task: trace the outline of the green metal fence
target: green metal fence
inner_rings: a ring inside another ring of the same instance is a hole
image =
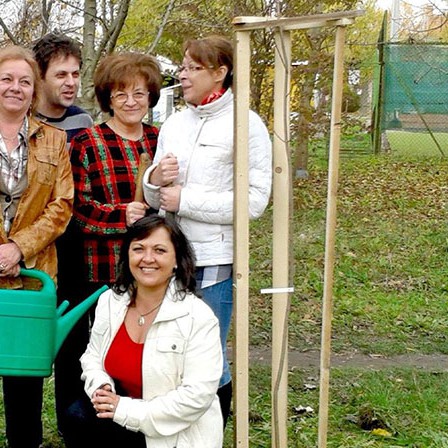
[[[397,43],[384,42],[380,35],[379,50],[379,70],[377,74],[373,123],[374,130],[373,139],[373,144],[375,152],[389,149],[396,152],[423,154],[433,154],[448,155],[448,44]]]

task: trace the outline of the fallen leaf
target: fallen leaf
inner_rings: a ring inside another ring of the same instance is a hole
[[[376,436],[387,437],[391,437],[392,435],[390,432],[382,428],[376,428],[372,430],[371,433]]]

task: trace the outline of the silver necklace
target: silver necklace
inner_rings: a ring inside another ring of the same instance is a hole
[[[143,326],[145,323],[145,316],[146,316],[153,312],[161,306],[163,299],[157,306],[153,308],[149,311],[143,314],[140,313],[136,307],[136,310],[140,315],[137,321],[138,326]]]

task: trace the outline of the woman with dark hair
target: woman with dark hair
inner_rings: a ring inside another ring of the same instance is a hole
[[[125,236],[120,257],[120,273],[112,289],[104,293],[99,299],[89,344],[81,360],[87,396],[72,405],[68,413],[68,427],[64,434],[67,447],[122,447],[126,446],[160,448],[172,447],[217,448],[222,447],[222,417],[216,392],[222,371],[222,359],[218,321],[208,306],[194,294],[196,284],[194,255],[189,243],[173,219],[152,215],[141,219],[131,226]]]

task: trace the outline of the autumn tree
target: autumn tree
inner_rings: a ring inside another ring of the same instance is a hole
[[[0,26],[3,30],[3,42],[10,41],[25,45],[49,31],[61,31],[83,42],[82,95],[82,105],[90,111],[94,111],[93,73],[101,57],[115,49],[140,51],[164,56],[179,64],[182,59],[182,43],[189,38],[195,38],[211,34],[219,34],[232,38],[233,33],[232,20],[235,16],[298,16],[354,9],[358,8],[358,0],[330,0],[314,3],[303,0],[234,0],[230,3],[216,0],[153,0],[148,8],[148,0],[52,0],[23,0],[10,7],[16,20],[6,23],[0,20]],[[295,169],[306,166],[310,139],[325,126],[328,113],[328,96],[331,91],[334,29],[319,29],[294,33],[291,97],[291,108],[297,118],[292,124],[292,135],[295,146]],[[273,101],[273,82],[274,38],[272,29],[265,29],[252,32],[252,50],[251,54],[252,76],[251,89],[252,107],[262,115],[268,125],[272,121]],[[357,42],[358,50],[350,49],[349,61],[352,66],[359,65],[364,57],[361,40],[366,36],[365,27],[374,26],[365,21],[359,29],[356,22],[350,28],[351,40]]]
[[[29,47],[37,39],[51,31],[64,33],[83,43],[82,49],[83,57],[81,93],[81,105],[95,115],[95,110],[93,86],[93,74],[100,59],[103,55],[113,51],[127,16],[130,0],[104,0],[100,2],[96,0],[73,0],[69,1],[61,0],[48,1],[44,0],[22,0],[22,2],[9,2],[3,3],[8,10],[9,21],[0,20],[0,26],[3,31],[1,40],[2,44],[12,43]]]

